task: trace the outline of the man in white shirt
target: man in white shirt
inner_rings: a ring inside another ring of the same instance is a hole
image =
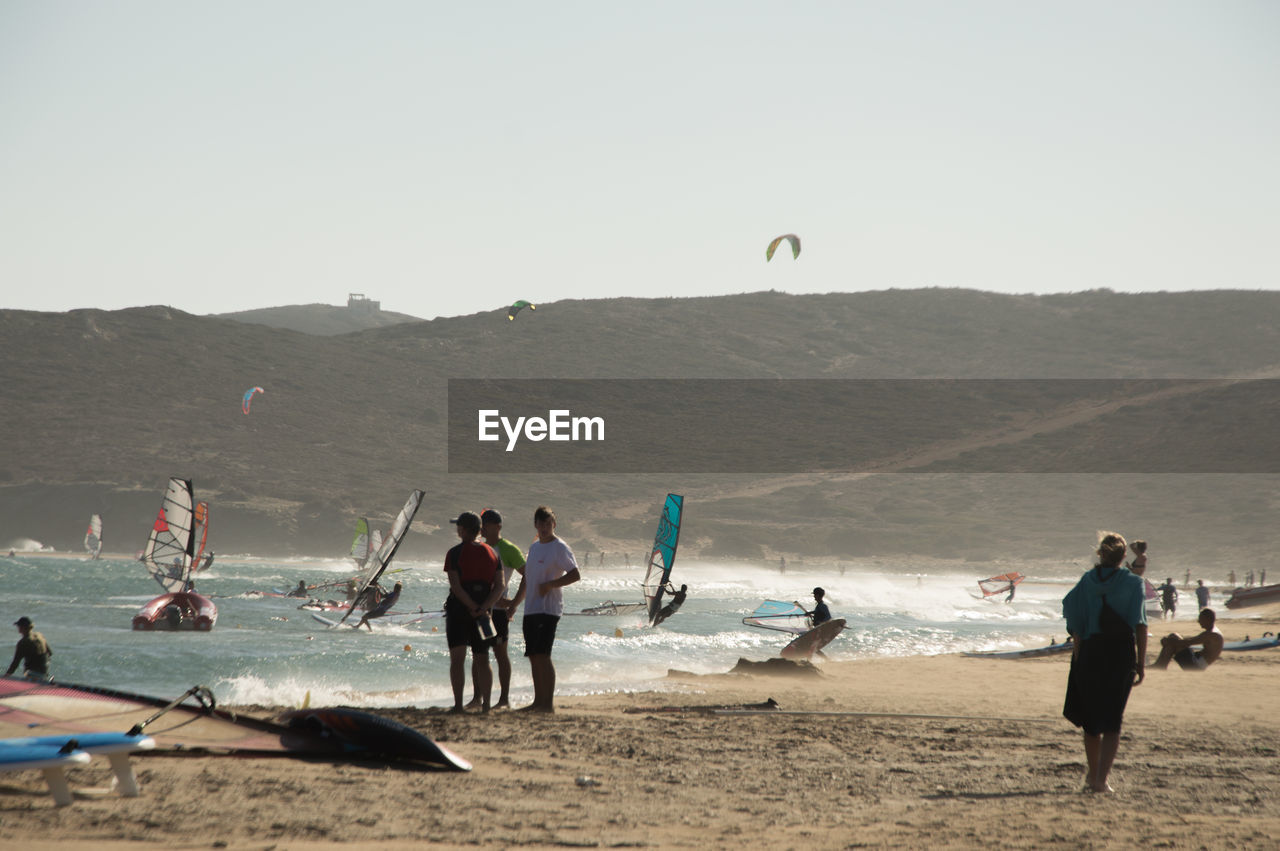
[[[514,605],[524,602],[523,632],[525,643],[525,655],[529,658],[534,688],[534,702],[523,711],[554,712],[555,669],[550,658],[558,622],[563,612],[563,587],[581,579],[574,555],[569,546],[555,535],[556,519],[551,509],[541,505],[535,510],[534,525],[539,538],[530,546],[519,588],[514,599]]]

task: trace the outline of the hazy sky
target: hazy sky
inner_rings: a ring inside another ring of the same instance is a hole
[[[654,2],[374,2],[151,0],[0,0],[0,307],[42,310],[165,304],[198,314],[313,302],[343,304],[349,292],[364,292],[388,309],[428,318],[496,309],[516,300],[737,293],[770,289],[801,293],[940,286],[1043,293],[1106,287],[1126,291],[1280,287],[1280,4],[1273,0],[916,2]],[[763,259],[768,240],[787,231],[802,235],[803,253]]]

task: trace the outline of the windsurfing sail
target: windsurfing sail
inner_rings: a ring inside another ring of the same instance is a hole
[[[208,522],[209,510],[206,502],[201,501],[195,505],[193,539],[196,550],[192,562],[192,572],[202,569],[202,560],[207,541],[208,531]]]
[[[643,587],[645,599],[648,606],[648,617],[651,624],[655,621],[662,606],[662,598],[669,581],[675,558],[679,537],[682,518],[683,495],[668,494],[663,507],[653,545],[648,560]]]
[[[766,600],[749,615],[741,620],[743,624],[761,628],[775,630],[797,635],[807,632],[812,626],[807,611],[797,602],[788,602],[773,600]]]
[[[169,481],[162,504],[144,547],[141,559],[151,576],[168,592],[187,591],[193,560],[193,534],[194,504],[191,480],[172,477]]]
[[[1024,580],[1025,576],[1017,572],[1013,572],[978,581],[984,597],[1008,593],[1012,588]]]
[[[375,554],[370,557],[360,581],[352,606],[338,623],[343,624],[361,601],[369,587],[375,583],[391,563],[420,505],[424,492],[420,490],[413,490],[397,517],[390,531]]]
[[[367,518],[362,517],[357,520],[355,534],[353,538],[349,555],[355,563],[356,567],[363,568],[373,550],[370,545],[371,540]]]
[[[102,521],[101,516],[97,514],[93,514],[90,519],[84,540],[84,545],[86,552],[90,555],[92,559],[100,559],[103,542],[102,535]]]

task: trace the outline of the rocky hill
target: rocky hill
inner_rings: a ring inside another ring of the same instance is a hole
[[[1273,382],[1210,384],[1177,394],[1136,387],[1124,398],[1100,399],[1063,390],[1039,411],[996,411],[1001,429],[964,415],[903,457],[895,438],[916,423],[883,421],[857,439],[887,448],[858,470],[822,473],[450,474],[446,441],[448,379],[525,378],[1130,378],[1252,378],[1280,376],[1280,294],[1245,292],[1122,295],[1104,291],[1037,297],[937,289],[801,296],[767,293],[696,299],[619,299],[549,303],[509,323],[504,310],[334,334],[306,333],[156,307],[59,314],[0,310],[0,425],[6,444],[0,468],[0,544],[21,536],[75,550],[89,512],[103,513],[110,547],[129,552],[141,546],[168,475],[189,476],[210,507],[219,552],[337,554],[358,514],[387,522],[414,486],[428,492],[405,554],[437,555],[454,540],[446,521],[461,509],[496,505],[509,515],[509,536],[521,540],[534,505],[551,503],[562,517],[561,530],[579,551],[641,552],[650,540],[663,494],[673,490],[687,495],[686,552],[760,560],[784,553],[815,559],[906,553],[945,557],[1086,556],[1094,529],[1113,528],[1158,542],[1164,550],[1221,559],[1221,542],[1243,553],[1275,547],[1280,462],[1264,436],[1277,411]],[[1128,469],[1191,471],[1158,475],[1084,473],[1136,460]],[[248,417],[240,411],[240,396],[254,384],[265,388]],[[804,429],[798,412],[765,410],[762,418],[791,417]],[[993,473],[997,470],[1054,469],[1055,473]]]

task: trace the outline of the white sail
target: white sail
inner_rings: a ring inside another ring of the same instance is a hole
[[[168,593],[188,590],[193,558],[194,499],[191,481],[174,477],[169,480],[162,504],[147,540],[141,558],[149,573]]]
[[[94,559],[100,559],[103,544],[102,531],[102,521],[101,516],[97,514],[93,514],[90,519],[84,540],[84,546],[87,553]]]

